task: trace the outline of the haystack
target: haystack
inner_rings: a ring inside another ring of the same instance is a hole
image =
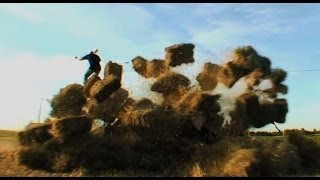
[[[172,72],[168,72],[160,76],[157,80],[151,87],[151,91],[155,91],[156,92],[165,94],[169,94],[181,88],[188,88],[190,84],[190,80],[186,77],[183,75],[176,73]]]
[[[202,69],[201,73],[198,74],[196,78],[197,82],[198,81],[201,88],[201,90],[206,91],[212,90],[216,87],[218,82],[217,83],[217,78],[218,74],[221,69],[221,66],[208,62],[209,63],[205,63]]]
[[[112,75],[120,79],[121,82],[123,68],[122,65],[120,65],[111,61],[110,61],[106,64],[104,74],[104,78],[106,78],[111,75]]]
[[[166,64],[167,64],[172,67],[175,67],[185,63],[192,63],[194,62],[194,58],[193,57],[194,53],[193,50],[195,46],[192,44],[176,44],[172,46],[170,46],[165,48],[166,53],[165,56]]]
[[[18,140],[20,144],[20,145],[24,145],[29,146],[35,144],[41,144],[49,140],[53,137],[49,132],[48,130],[51,129],[52,125],[51,121],[46,123],[43,123],[35,125],[31,127],[27,128],[23,131],[20,131],[18,134]]]
[[[95,83],[93,87],[90,90],[90,96],[93,97],[100,103],[107,99],[113,93],[118,90],[121,86],[121,79],[112,75],[109,75],[109,76],[102,80]]]
[[[82,108],[83,106],[86,102],[86,98],[83,92],[84,87],[82,85],[78,84],[70,84],[60,90],[59,94],[55,95],[52,100],[51,103],[52,110],[50,114],[51,116],[60,118],[60,117],[76,115],[81,115],[82,113]]]
[[[69,117],[63,118],[54,122],[54,130],[58,136],[64,136],[77,135],[81,135],[89,133],[91,129],[92,123],[92,119],[91,119],[86,116],[75,116],[73,117]]]

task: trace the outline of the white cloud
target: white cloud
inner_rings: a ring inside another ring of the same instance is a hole
[[[3,3],[5,4],[1,4],[0,7],[4,8],[10,13],[20,17],[32,23],[41,23],[46,22],[46,19],[40,14],[37,13],[37,8],[33,7],[32,6],[31,4],[11,3],[7,4]]]
[[[2,87],[0,95],[0,107],[3,111],[0,115],[0,121],[1,123],[0,128],[5,129],[21,129],[31,120],[38,120],[38,112],[41,98],[50,98],[59,92],[59,89],[70,83],[82,83],[84,73],[87,67],[86,62],[78,62],[71,57],[60,55],[62,56],[48,57],[43,57],[31,54],[26,54],[13,57],[7,57],[5,61],[0,61],[0,80],[3,86]],[[43,119],[50,105],[43,101]]]

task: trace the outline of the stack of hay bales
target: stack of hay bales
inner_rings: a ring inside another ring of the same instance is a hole
[[[67,115],[75,116],[83,114],[82,113],[82,108],[83,106],[86,102],[86,98],[83,92],[84,87],[82,85],[78,84],[70,84],[63,88],[62,88],[58,94],[54,96],[51,102],[52,111],[51,111],[50,115],[58,118],[63,117]]]

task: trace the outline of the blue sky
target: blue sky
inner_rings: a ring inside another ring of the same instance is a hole
[[[40,101],[42,104],[41,119],[46,118],[51,106],[40,98],[49,98],[58,93],[59,89],[70,83],[82,83],[83,75],[88,67],[87,62],[81,62],[74,60],[74,56],[81,56],[93,49],[98,48],[99,54],[103,60],[102,66],[110,60],[122,63],[125,67],[124,80],[123,85],[129,89],[132,96],[153,96],[151,92],[140,90],[148,87],[153,81],[143,79],[132,70],[131,63],[124,64],[139,55],[147,59],[164,58],[164,48],[171,45],[181,43],[192,43],[196,46],[194,55],[196,62],[192,65],[182,65],[177,71],[184,69],[185,74],[191,78],[197,75],[203,63],[210,61],[214,63],[223,63],[228,52],[239,46],[252,45],[262,55],[271,59],[273,68],[282,68],[288,71],[311,69],[320,69],[320,61],[316,59],[320,56],[319,44],[320,40],[320,4],[291,3],[287,4],[278,3],[274,4],[252,3],[231,4],[211,3],[188,4],[158,3],[109,4],[105,3],[81,4],[71,3],[67,4],[51,3],[36,4],[0,3],[0,10],[0,69],[0,76],[2,84],[0,92],[0,106],[2,111],[0,115],[0,129],[9,129],[20,130],[32,120],[38,121]],[[289,92],[285,97],[289,103],[289,111],[286,124],[278,124],[279,129],[293,128],[320,129],[318,116],[320,112],[320,85],[318,79],[320,72],[289,72],[285,82],[289,87]],[[261,130],[276,130],[273,125],[268,125]]]

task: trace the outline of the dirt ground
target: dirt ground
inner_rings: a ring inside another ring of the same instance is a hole
[[[48,177],[52,176],[61,177],[76,177],[83,176],[82,170],[78,170],[70,173],[53,173],[45,171],[39,170],[33,170],[24,166],[19,164],[16,158],[16,153],[18,152],[19,146],[17,141],[16,140],[8,139],[0,139],[0,177],[6,176],[15,177]]]

